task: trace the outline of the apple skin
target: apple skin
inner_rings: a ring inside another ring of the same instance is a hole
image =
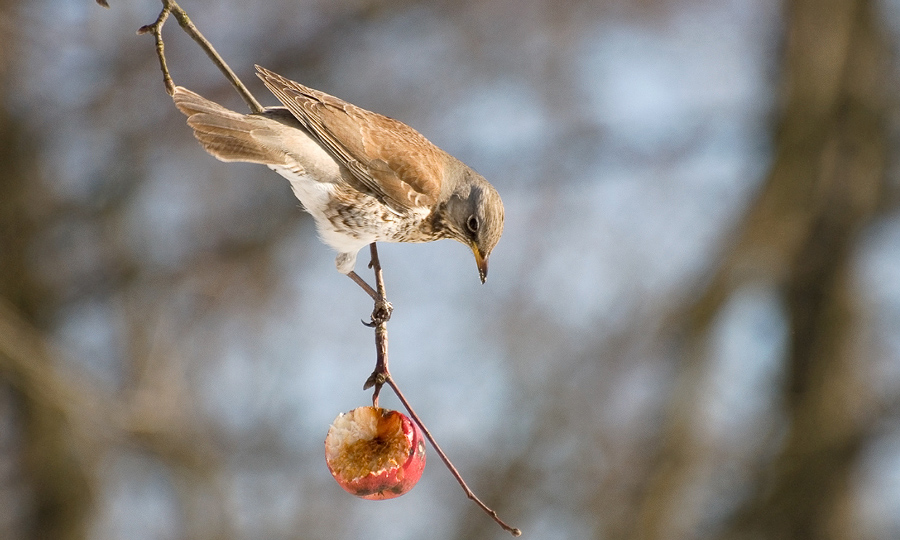
[[[380,500],[398,497],[412,489],[421,477],[426,462],[425,439],[419,427],[405,415],[397,411],[369,406],[358,408],[337,417],[331,427],[325,440],[326,465],[341,488],[354,495],[368,500]]]

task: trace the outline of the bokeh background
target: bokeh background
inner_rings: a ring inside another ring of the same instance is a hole
[[[252,74],[254,63],[410,124],[486,176],[504,196],[507,224],[483,287],[468,249],[454,242],[380,246],[388,293],[396,309],[390,327],[391,372],[481,499],[533,539],[900,539],[900,223],[897,156],[900,143],[896,50],[900,44],[900,0],[265,0],[183,0],[182,6],[262,102],[275,104]],[[154,0],[112,0],[108,11],[89,0],[0,0],[0,537],[18,540],[311,539],[480,539],[509,537],[467,499],[433,453],[423,479],[409,495],[376,503],[350,497],[333,482],[324,464],[322,440],[334,416],[371,400],[361,387],[374,364],[373,332],[360,324],[373,307],[366,296],[333,268],[333,254],[321,244],[283,179],[261,166],[220,163],[204,153],[165,93],[151,38],[134,32],[156,18],[162,4]],[[163,33],[174,81],[241,111],[245,106],[172,19]]]

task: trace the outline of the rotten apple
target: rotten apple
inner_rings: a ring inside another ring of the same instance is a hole
[[[358,408],[338,416],[333,423],[325,440],[326,463],[333,476],[340,486],[351,494],[367,499],[376,500],[398,497],[413,488],[421,476],[426,460],[424,436],[418,426],[405,415],[397,411],[368,406]]]

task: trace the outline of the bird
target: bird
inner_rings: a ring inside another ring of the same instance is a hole
[[[178,85],[172,94],[176,107],[185,114],[197,140],[207,152],[221,161],[262,163],[288,180],[295,196],[314,220],[320,239],[337,252],[335,263],[339,272],[352,275],[359,250],[374,242],[427,242],[447,238],[466,244],[473,253],[481,282],[486,282],[489,257],[500,239],[504,223],[504,207],[498,191],[480,174],[432,143],[412,127],[392,118],[372,112],[284,77],[257,65],[257,75],[283,106],[268,107],[258,113],[237,113]]]

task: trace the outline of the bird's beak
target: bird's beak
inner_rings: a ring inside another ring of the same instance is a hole
[[[488,259],[485,257],[483,257],[477,245],[473,242],[471,246],[475,258],[479,273],[480,278],[482,283],[485,283],[487,277],[488,271]]]

